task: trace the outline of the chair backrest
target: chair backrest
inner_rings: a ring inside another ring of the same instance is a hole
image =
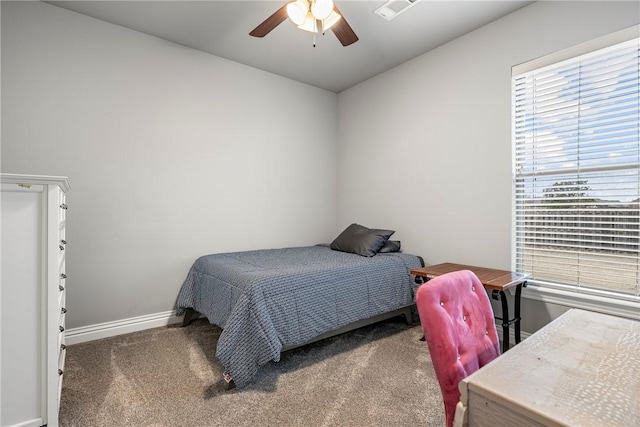
[[[456,405],[460,398],[458,384],[464,378],[497,357],[500,353],[499,341],[494,321],[494,315],[486,292],[477,276],[472,271],[462,270],[435,277],[418,288],[416,296],[416,304],[435,371],[443,396],[447,426],[452,426]]]

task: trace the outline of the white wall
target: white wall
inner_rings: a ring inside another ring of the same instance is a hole
[[[568,2],[546,1],[535,3],[404,64],[339,94],[339,181],[338,222],[340,228],[356,220],[370,226],[395,228],[406,251],[422,255],[429,264],[449,261],[498,268],[509,269],[511,258],[511,99],[510,76],[512,66],[636,24],[640,21],[639,2]],[[566,309],[525,300],[523,330],[532,332]]]
[[[340,94],[336,95],[222,59],[39,2],[2,3],[2,172],[68,175],[72,183],[68,230],[68,325],[72,328],[170,310],[190,263],[203,253],[308,244],[330,240],[350,222],[396,229],[406,251],[422,255],[428,263],[454,261],[503,268],[510,266],[511,183],[510,68],[514,65],[638,23],[640,12],[637,2],[538,2]],[[524,330],[533,331],[566,308],[526,300]],[[302,132],[311,125],[311,119],[285,126],[283,120],[289,112],[312,109],[315,133]]]
[[[40,2],[2,2],[2,172],[68,176],[73,189],[68,196],[68,326],[72,328],[171,310],[190,264],[200,255],[217,252],[314,244],[331,240],[336,232],[337,164],[337,95],[328,92]],[[315,114],[285,122],[291,112],[310,110]]]

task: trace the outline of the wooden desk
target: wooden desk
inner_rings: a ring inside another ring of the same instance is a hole
[[[586,426],[627,427],[640,425],[640,322],[633,320],[576,309],[571,309],[532,335],[522,343],[483,367],[460,382],[461,401],[458,406],[454,425],[481,426]]]
[[[509,271],[451,263],[443,263],[410,270],[410,273],[417,277],[421,277],[427,280],[437,276],[455,271],[464,270],[469,270],[475,273],[485,288],[491,291],[491,295],[493,299],[501,301],[501,306],[502,310],[501,317],[496,317],[496,319],[502,321],[503,335],[503,353],[509,349],[509,329],[511,324],[514,324],[515,340],[517,345],[521,340],[520,320],[521,292],[523,286],[526,286],[526,280],[530,276]],[[505,291],[515,287],[514,317],[509,320],[509,309]]]

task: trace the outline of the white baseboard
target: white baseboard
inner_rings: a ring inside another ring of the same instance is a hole
[[[66,345],[76,344],[114,336],[172,324],[182,322],[182,317],[175,316],[175,311],[170,311],[135,317],[126,319],[75,328],[67,329],[65,336]]]
[[[38,419],[27,420],[11,426],[9,427],[39,427],[43,425],[43,421],[42,418],[36,418]]]
[[[65,336],[66,345],[71,345],[95,340],[119,335],[168,325],[178,323],[182,321],[182,317],[175,316],[175,311],[170,311],[135,317],[116,321],[108,322],[82,327],[67,329]],[[515,334],[513,326],[509,328],[510,343],[515,345]],[[503,333],[501,325],[497,325],[497,332],[501,341],[503,337]],[[532,334],[525,332],[521,332],[522,341],[527,338]]]

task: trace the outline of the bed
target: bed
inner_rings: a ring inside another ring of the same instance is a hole
[[[376,321],[403,313],[411,323],[411,307],[414,303],[414,283],[408,270],[424,265],[420,257],[400,252],[380,253],[370,257],[334,250],[327,245],[262,250],[206,255],[197,259],[191,267],[179,293],[176,305],[176,315],[185,314],[185,324],[196,313],[201,313],[212,323],[223,329],[218,341],[216,355],[223,367],[225,380],[240,389],[249,384],[260,366],[272,361],[279,361],[281,352],[302,345]]]

